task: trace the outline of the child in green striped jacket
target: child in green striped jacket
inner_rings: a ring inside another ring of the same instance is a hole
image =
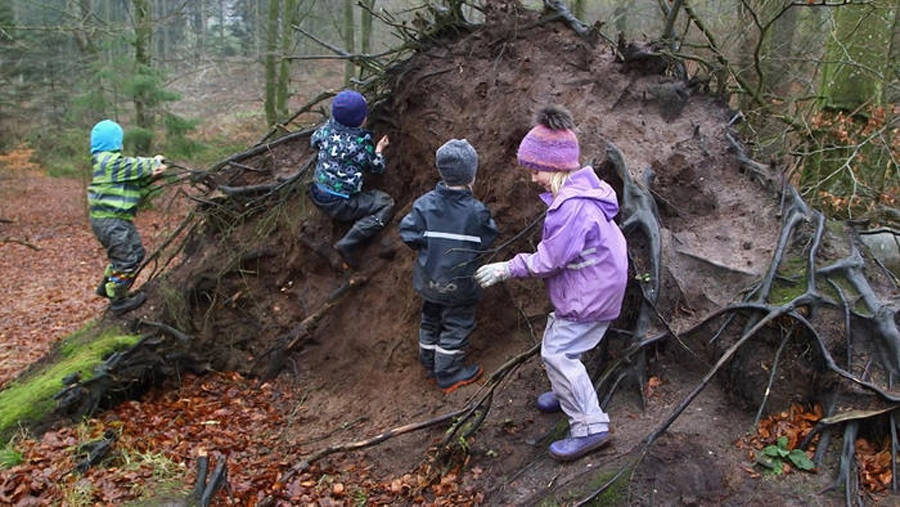
[[[122,128],[114,121],[104,120],[92,127],[91,135],[92,179],[87,191],[90,221],[93,232],[107,252],[109,263],[101,283],[97,288],[97,295],[111,299],[109,309],[115,314],[121,314],[136,308],[147,298],[143,293],[127,294],[134,281],[137,269],[144,257],[145,251],[133,220],[141,200],[146,195],[153,180],[167,169],[162,155],[151,157],[126,157],[121,154],[123,135]]]

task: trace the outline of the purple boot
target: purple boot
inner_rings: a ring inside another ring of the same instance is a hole
[[[587,454],[604,446],[609,443],[611,436],[608,431],[604,431],[583,437],[571,437],[556,441],[550,444],[549,451],[552,457],[560,461],[570,461],[575,460]]]
[[[546,413],[552,413],[559,412],[561,409],[559,401],[555,394],[551,391],[547,391],[538,396],[536,404],[539,411]]]

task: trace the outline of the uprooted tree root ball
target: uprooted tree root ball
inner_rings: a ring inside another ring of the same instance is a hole
[[[632,498],[644,502],[656,483],[641,473],[642,460],[655,471],[660,461],[681,459],[701,468],[709,456],[690,456],[689,438],[713,438],[716,445],[729,446],[764,413],[781,410],[796,402],[821,403],[826,413],[816,433],[852,436],[867,422],[896,440],[897,375],[900,371],[896,312],[883,295],[897,290],[893,280],[859,251],[852,228],[829,224],[777,178],[776,169],[753,161],[736,138],[732,111],[698,82],[673,78],[678,63],[634,46],[612,46],[565,11],[547,19],[510,1],[484,3],[484,24],[468,22],[456,9],[441,13],[427,31],[413,33],[395,60],[379,62],[363,89],[373,105],[368,128],[391,137],[386,175],[367,179],[367,186],[387,191],[397,201],[395,219],[365,250],[361,271],[350,274],[329,263],[329,248],[344,231],[312,206],[305,192],[316,154],[309,147],[313,116],[297,114],[294,123],[308,122],[280,139],[269,135],[258,145],[188,178],[196,206],[173,237],[143,268],[153,270],[146,307],[133,325],[154,353],[119,358],[117,380],[145,378],[148,370],[170,373],[173,368],[233,370],[267,379],[279,374],[290,376],[315,413],[302,423],[303,433],[325,435],[314,449],[292,436],[284,445],[298,453],[280,479],[284,484],[316,460],[331,454],[376,446],[368,457],[390,472],[417,467],[428,452],[431,471],[448,471],[478,452],[495,481],[487,502],[505,504],[537,502],[547,496],[567,501],[590,500],[634,470]],[[537,355],[548,302],[535,281],[513,281],[485,294],[469,356],[485,368],[487,380],[446,397],[425,379],[416,356],[420,299],[411,289],[413,254],[398,240],[396,225],[415,199],[435,185],[434,150],[449,138],[466,138],[479,152],[479,168],[474,193],[490,208],[502,234],[484,260],[501,260],[535,247],[544,208],[525,173],[516,166],[516,149],[538,106],[557,103],[574,112],[583,160],[616,189],[622,206],[619,221],[629,242],[630,284],[623,314],[608,333],[603,349],[585,358],[613,419],[615,448],[600,455],[597,470],[560,467],[546,458],[545,449],[562,419],[536,415],[532,399],[547,388]],[[676,475],[666,488],[692,488],[695,501],[712,503],[753,489],[722,478],[697,484]],[[834,481],[850,495],[859,488],[852,471],[853,446],[833,444],[817,439],[817,463],[838,455]],[[95,381],[84,388],[92,403],[71,400],[72,407],[96,407],[114,381]],[[743,412],[720,422],[690,414],[699,403]],[[334,426],[361,419],[353,438],[333,436]],[[650,378],[663,378],[666,400],[653,396]],[[304,113],[334,94],[326,91]],[[700,395],[715,389],[716,403]],[[655,441],[670,442],[665,450],[655,450]]]

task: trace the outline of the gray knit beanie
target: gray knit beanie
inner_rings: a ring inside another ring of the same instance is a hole
[[[478,157],[477,153],[467,140],[450,139],[436,151],[436,166],[444,182],[448,185],[454,186],[470,184],[474,181],[478,164]]]

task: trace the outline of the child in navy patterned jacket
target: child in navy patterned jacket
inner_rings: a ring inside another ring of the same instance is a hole
[[[333,218],[342,222],[353,222],[352,228],[333,246],[348,265],[354,268],[359,266],[358,251],[361,245],[383,229],[392,216],[395,201],[385,192],[375,190],[363,191],[363,172],[382,174],[386,168],[382,150],[390,144],[388,137],[384,136],[374,145],[372,133],[363,127],[367,114],[366,100],[360,93],[350,90],[344,90],[335,96],[332,103],[332,117],[314,132],[311,138],[311,146],[319,151],[313,181],[310,187],[310,196],[316,206]]]

